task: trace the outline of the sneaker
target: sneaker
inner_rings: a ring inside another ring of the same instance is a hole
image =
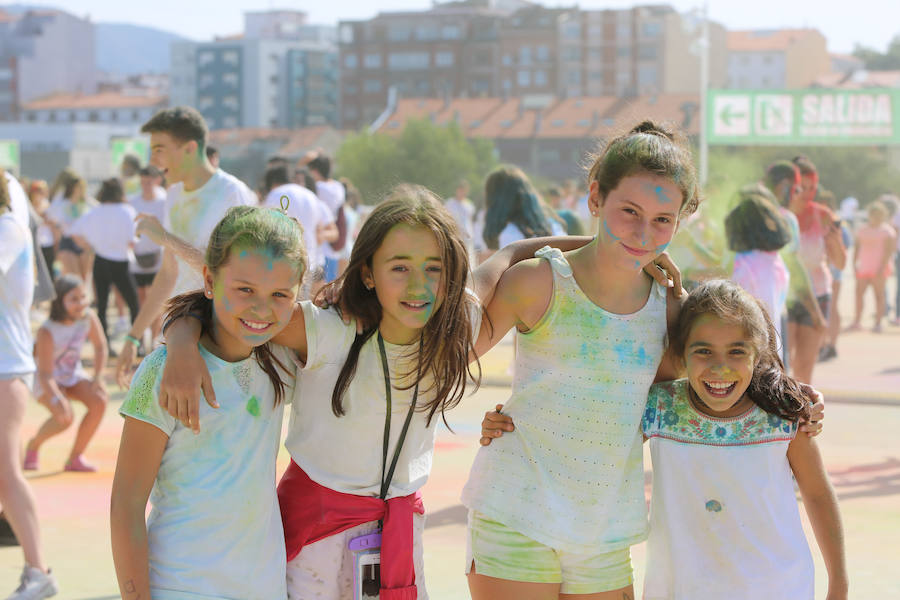
[[[836,350],[834,346],[829,345],[827,346],[823,346],[820,351],[818,359],[821,363],[832,359],[837,356]]]
[[[81,455],[75,457],[70,459],[65,465],[64,470],[70,472],[96,472],[98,468],[84,461]]]
[[[23,469],[27,471],[35,471],[39,469],[38,451],[34,450],[26,450],[24,460]]]
[[[24,568],[20,578],[20,586],[6,600],[40,600],[51,597],[57,594],[58,590],[57,584],[50,570],[46,573],[36,568],[26,565]]]

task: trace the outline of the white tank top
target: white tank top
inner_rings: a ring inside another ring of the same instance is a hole
[[[549,260],[553,274],[553,297],[545,314],[528,333],[518,333],[513,392],[504,409],[513,419],[517,429],[479,450],[462,496],[463,504],[541,543],[560,550],[583,553],[600,553],[627,547],[646,538],[648,528],[643,475],[641,421],[648,394],[663,354],[666,331],[666,290],[654,282],[645,306],[633,314],[613,314],[592,303],[577,284],[565,256],[557,249],[543,248],[535,255]]]
[[[81,362],[81,351],[90,331],[90,321],[86,316],[70,324],[65,324],[47,319],[41,326],[51,333],[54,345],[54,364],[53,379],[59,385],[66,387],[74,385],[80,380],[87,378]]]

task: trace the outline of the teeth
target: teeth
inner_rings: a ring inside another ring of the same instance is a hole
[[[270,324],[262,322],[255,322],[247,321],[242,319],[242,323],[244,323],[248,328],[255,329],[259,330],[264,329]]]
[[[734,383],[710,382],[705,382],[707,386],[713,389],[720,390],[725,390],[731,387]]]
[[[407,305],[414,307],[422,307],[426,305],[428,303],[424,302],[406,302]]]

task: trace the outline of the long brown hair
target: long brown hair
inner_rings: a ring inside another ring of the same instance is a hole
[[[469,270],[468,253],[455,221],[435,194],[418,185],[402,184],[393,189],[386,199],[375,208],[364,223],[354,244],[346,271],[329,286],[339,286],[341,299],[338,309],[341,313],[351,315],[364,324],[366,330],[356,336],[335,385],[332,396],[332,410],[336,416],[343,416],[344,412],[342,400],[354,376],[362,347],[377,331],[382,318],[382,309],[374,290],[367,289],[363,281],[363,267],[371,268],[374,255],[391,229],[400,224],[429,229],[436,238],[441,254],[444,297],[440,306],[428,320],[422,332],[422,350],[417,358],[419,377],[415,378],[416,366],[402,378],[410,384],[399,389],[407,390],[429,377],[432,381],[427,391],[434,394],[433,400],[420,406],[420,410],[427,413],[428,424],[438,409],[445,421],[444,411],[457,405],[464,395],[467,379],[472,378],[477,386],[480,382],[480,363],[477,376],[472,373],[468,358],[474,346],[471,317],[475,301],[466,291]]]
[[[732,281],[721,279],[712,279],[701,284],[691,292],[681,309],[670,337],[670,344],[675,354],[683,360],[686,342],[697,319],[703,315],[710,314],[727,323],[741,326],[749,339],[754,350],[757,361],[746,393],[752,401],[766,412],[791,421],[809,418],[810,407],[806,396],[797,381],[787,375],[779,355],[777,335],[772,320],[763,304]]]
[[[265,249],[270,257],[286,260],[297,268],[298,282],[302,280],[307,264],[306,249],[302,239],[300,223],[274,209],[263,207],[238,206],[230,208],[211,234],[205,256],[205,264],[214,275],[231,258],[232,248],[245,248]],[[213,335],[213,300],[206,297],[201,289],[174,297],[168,302],[166,322],[188,315],[194,316],[200,321],[202,333]],[[274,387],[276,406],[283,400],[285,385],[278,372],[279,368],[286,373],[291,373],[272,352],[268,342],[254,348],[252,353],[261,369],[267,374]]]

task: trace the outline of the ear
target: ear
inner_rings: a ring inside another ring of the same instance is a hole
[[[204,284],[204,294],[206,297],[211,299],[213,295],[214,285],[214,281],[213,274],[207,265],[203,265],[203,272],[202,272]]]
[[[598,217],[600,212],[600,208],[604,202],[599,190],[599,182],[595,180],[590,183],[588,197],[588,206],[590,211],[593,216]]]
[[[368,265],[362,265],[360,276],[365,287],[370,290],[374,289],[375,285],[374,278],[372,274],[371,269]]]

